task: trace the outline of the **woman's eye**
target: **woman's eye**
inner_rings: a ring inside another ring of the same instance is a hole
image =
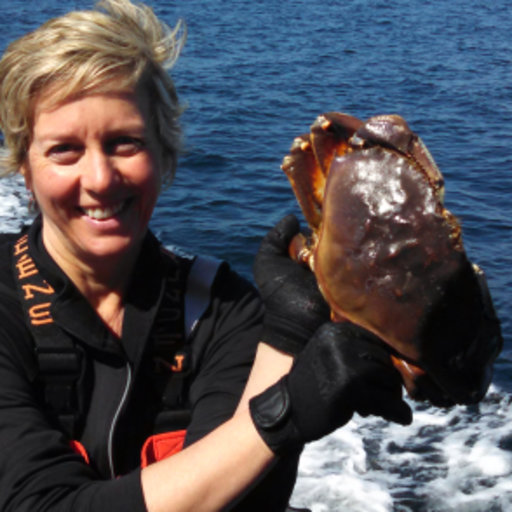
[[[80,147],[70,143],[62,143],[51,147],[48,152],[49,156],[54,160],[64,165],[73,163],[79,156],[81,151]]]
[[[137,137],[125,136],[120,136],[107,142],[106,147],[106,153],[110,155],[129,156],[133,155],[145,148],[145,143],[143,139]]]

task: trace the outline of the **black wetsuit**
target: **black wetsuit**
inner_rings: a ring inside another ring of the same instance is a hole
[[[69,447],[69,439],[59,422],[59,417],[48,412],[43,385],[38,378],[38,363],[34,349],[34,340],[25,320],[12,269],[13,246],[19,235],[0,235],[0,511],[5,512],[79,511],[146,512],[140,482],[140,451],[146,438],[155,433],[186,427],[186,445],[196,441],[226,420],[233,414],[247,379],[259,338],[262,313],[261,303],[254,288],[225,264],[221,266],[213,285],[211,304],[185,347],[190,368],[185,377],[176,378],[168,369],[165,350],[170,354],[184,343],[182,308],[185,282],[191,260],[166,253],[151,233],[146,237],[126,299],[121,340],[109,330],[84,298],[46,252],[41,241],[41,223],[37,219],[29,230],[30,254],[43,277],[57,292],[50,306],[54,323],[72,338],[81,357],[77,401],[80,412],[73,436],[82,443],[90,457],[89,465]],[[248,511],[284,510],[296,476],[297,456],[282,460],[232,509]]]

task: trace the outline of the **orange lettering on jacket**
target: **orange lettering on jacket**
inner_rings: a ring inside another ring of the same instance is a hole
[[[36,304],[29,308],[29,314],[30,320],[33,325],[40,325],[52,323],[53,321],[50,310],[51,302]]]
[[[49,295],[54,293],[54,289],[48,283],[44,282],[44,286],[40,286],[33,284],[26,284],[21,286],[24,291],[24,296],[25,300],[30,300],[34,298],[36,294],[33,292]]]
[[[176,354],[174,357],[174,363],[171,367],[172,372],[182,372],[184,364],[185,356],[184,354]]]
[[[23,297],[27,304],[28,314],[31,324],[37,326],[53,323],[53,318],[51,314],[51,303],[48,296],[55,293],[54,288],[41,277],[34,261],[28,253],[28,235],[24,235],[18,240],[14,246],[15,266],[17,270],[17,277],[24,294]]]

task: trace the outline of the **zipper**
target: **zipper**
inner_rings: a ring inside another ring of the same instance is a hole
[[[130,365],[127,361],[126,365],[127,375],[124,390],[117,408],[112,421],[109,432],[108,437],[108,459],[111,476],[114,480],[115,476],[116,478],[113,458],[113,446],[114,432],[121,412],[126,402],[128,395],[129,390],[131,386],[132,376],[132,370]]]

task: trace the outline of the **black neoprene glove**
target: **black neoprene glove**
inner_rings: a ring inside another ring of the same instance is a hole
[[[250,410],[256,428],[267,445],[277,454],[296,448],[303,444],[323,437],[349,421],[355,411],[363,416],[378,415],[387,420],[406,425],[412,421],[412,411],[402,398],[402,383],[400,375],[392,365],[389,354],[379,339],[360,327],[345,322],[341,323],[327,323],[321,326],[299,355],[291,372],[261,394],[251,399]]]
[[[457,403],[464,404],[475,403],[483,398],[492,380],[493,363],[500,352],[503,345],[500,322],[497,316],[484,272],[475,265],[474,269],[480,293],[480,298],[482,305],[482,319],[474,333],[472,343],[467,349],[465,367],[471,370],[464,380],[464,367],[462,367],[461,372],[458,376],[453,370],[448,374],[448,378],[454,378],[459,380],[459,386],[464,387],[469,378],[477,391],[474,398],[469,399],[468,395],[462,394],[449,395],[444,388],[449,389],[453,392],[455,388],[453,381],[443,387],[432,379],[427,373],[416,380],[416,392],[414,396],[415,400],[428,400],[431,404],[442,407],[450,407]]]
[[[266,236],[262,242],[254,264],[254,278],[265,306],[264,328],[262,338],[267,343],[279,349],[292,354],[298,354],[318,327],[329,320],[330,311],[318,288],[315,277],[309,269],[291,259],[288,254],[288,247],[292,238],[299,232],[299,223],[295,215],[287,215]]]

